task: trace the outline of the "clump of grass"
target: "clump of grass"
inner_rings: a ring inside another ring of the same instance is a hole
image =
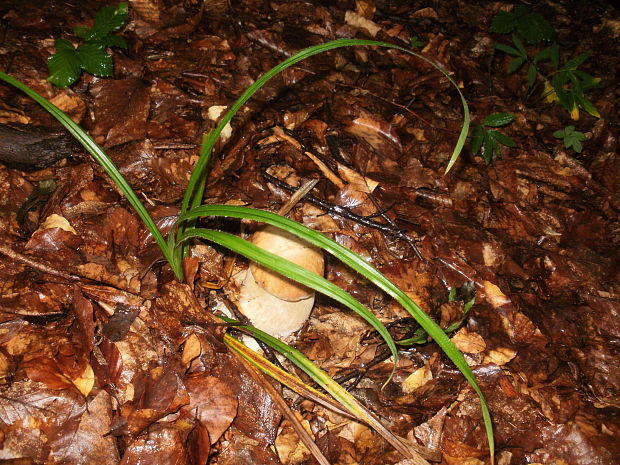
[[[238,237],[215,230],[197,227],[197,219],[203,217],[227,217],[260,221],[283,229],[321,248],[352,268],[399,302],[437,343],[463,374],[480,398],[482,413],[492,458],[495,451],[490,415],[483,395],[470,368],[461,353],[452,343],[444,331],[410,298],[376,269],[359,256],[323,235],[296,222],[272,213],[249,208],[219,205],[201,205],[206,182],[207,171],[213,147],[222,130],[231,120],[239,109],[270,79],[290,66],[311,56],[341,47],[360,46],[389,47],[411,54],[431,64],[444,74],[458,92],[462,103],[464,117],[461,131],[445,172],[450,170],[458,158],[467,137],[469,126],[469,110],[463,94],[445,70],[427,58],[413,51],[387,43],[367,40],[341,39],[305,49],[279,64],[263,75],[237,99],[215,129],[204,137],[199,159],[193,171],[183,199],[176,229],[165,238],[136,194],[107,155],[82,128],[56,107],[25,85],[7,74],[0,72],[1,79],[21,90],[35,100],[59,120],[98,162],[125,196],[154,238],[178,280],[183,280],[182,260],[190,239],[201,238],[221,245],[229,249],[331,297],[357,312],[382,335],[396,360],[398,356],[395,343],[385,328],[374,315],[348,294],[330,282],[287,260],[265,251]],[[325,388],[346,410],[362,421],[369,421],[366,414],[351,401],[346,392],[317,367],[293,348],[251,327],[245,327],[251,333],[282,353]],[[381,432],[379,423],[374,426]]]

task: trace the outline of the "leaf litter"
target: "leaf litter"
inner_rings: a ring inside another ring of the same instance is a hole
[[[218,142],[205,196],[206,202],[245,205],[275,211],[290,198],[289,189],[309,179],[321,179],[311,194],[324,203],[303,202],[290,215],[369,259],[446,328],[457,319],[462,306],[448,300],[448,288],[474,282],[476,302],[464,325],[453,337],[482,384],[494,421],[498,463],[607,465],[619,458],[620,368],[618,364],[618,187],[617,134],[613,123],[617,54],[602,54],[599,42],[612,43],[617,12],[602,2],[589,7],[545,2],[565,43],[593,51],[601,86],[592,96],[603,117],[594,123],[578,157],[566,152],[552,135],[567,124],[563,112],[542,102],[523,106],[519,81],[488,69],[502,61],[493,55],[488,23],[500,5],[459,2],[358,2],[340,5],[249,1],[226,3],[129,1],[131,20],[122,31],[129,50],[114,52],[115,80],[85,75],[69,90],[56,90],[47,81],[46,59],[53,52],[53,38],[68,34],[105,3],[82,5],[8,1],[0,8],[4,22],[0,67],[60,104],[104,146],[145,201],[163,231],[172,226],[204,132],[216,126],[214,108],[225,107],[266,70],[303,47],[340,37],[372,37],[406,46],[413,35],[424,42],[424,51],[461,80],[475,118],[509,110],[518,117],[507,130],[518,145],[487,166],[480,157],[463,157],[447,177],[442,174],[458,129],[458,102],[442,78],[422,61],[393,51],[365,49],[338,50],[291,68],[265,86],[232,121],[230,140]],[[190,285],[176,284],[147,232],[94,162],[68,144],[64,159],[43,169],[0,164],[0,459],[45,463],[309,464],[313,461],[270,397],[221,342],[224,329],[210,315],[224,291],[234,301],[236,290],[229,277],[248,265],[216,247],[195,246],[187,263]],[[429,450],[429,460],[449,464],[489,462],[477,397],[435,344],[426,343],[403,350],[392,383],[380,390],[392,367],[381,340],[357,317],[320,296],[310,321],[295,338],[295,345],[351,390],[398,435]],[[407,464],[370,429],[282,389],[330,464]],[[328,261],[326,276],[374,311],[398,338],[416,330],[400,307],[343,266]],[[58,129],[48,115],[6,86],[0,86],[0,122]],[[41,181],[53,179],[58,186],[48,199],[29,208],[22,224],[17,221],[18,210]],[[250,232],[254,226],[221,221],[220,228],[237,233]],[[378,229],[362,217],[395,227]]]

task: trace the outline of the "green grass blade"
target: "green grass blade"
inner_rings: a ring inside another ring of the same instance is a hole
[[[167,245],[166,241],[148,212],[126,180],[112,161],[96,142],[77,124],[58,108],[20,81],[0,71],[0,79],[12,85],[22,91],[38,103],[60,122],[94,158],[98,162],[127,199],[151,233],[166,259],[170,264],[178,279],[182,279],[182,271],[180,264],[175,267],[172,252]]]
[[[364,422],[373,428],[400,452],[406,457],[412,459],[414,464],[427,465],[429,464],[413,450],[409,449],[400,441],[356,399],[322,370],[300,352],[268,334],[250,326],[236,326],[237,329],[243,330],[268,345],[282,354],[303,371],[334,398],[344,409],[359,420]],[[228,335],[224,340],[229,347],[279,381],[281,377],[277,375],[272,368],[265,367],[264,364],[256,364],[246,349],[238,342]],[[235,320],[221,316],[218,317],[231,324],[239,323]]]
[[[258,79],[235,101],[214,130],[207,134],[203,142],[199,159],[191,176],[182,204],[181,213],[185,213],[189,207],[196,207],[201,203],[204,186],[200,181],[205,175],[206,169],[210,160],[212,149],[221,132],[243,105],[265,84],[273,77],[282,71],[299,62],[314,55],[330,50],[342,47],[359,46],[373,46],[397,49],[414,56],[430,64],[442,73],[457,90],[460,97],[463,109],[463,124],[460,134],[444,173],[448,173],[456,161],[465,143],[469,129],[470,118],[467,103],[461,91],[456,83],[443,68],[428,58],[409,49],[388,43],[369,40],[351,39],[339,39],[337,40],[307,48],[278,64]]]
[[[298,394],[342,415],[351,415],[351,413],[330,397],[308,385],[296,376],[275,365],[258,353],[243,344],[228,333],[224,335],[224,343],[241,355],[244,358],[255,366],[259,368],[266,374]],[[240,322],[235,322],[235,329],[239,329]],[[226,318],[227,322],[232,324],[233,320]],[[224,318],[226,317],[215,315],[219,318]],[[310,360],[309,362],[316,366]],[[364,420],[358,417],[357,419]]]
[[[398,356],[396,344],[383,324],[365,307],[353,297],[334,284],[317,274],[307,270],[301,266],[263,249],[245,240],[231,234],[208,229],[193,228],[184,232],[179,242],[192,238],[199,237],[216,243],[245,257],[328,296],[346,306],[357,313],[369,323],[382,336],[389,348],[396,362]]]
[[[458,368],[479,396],[483,418],[492,458],[494,454],[494,444],[490,414],[482,392],[476,381],[474,374],[461,353],[452,343],[448,337],[434,321],[410,298],[380,272],[356,254],[325,236],[301,224],[270,212],[244,207],[216,205],[205,205],[193,209],[180,217],[179,221],[209,216],[219,216],[250,219],[267,223],[285,230],[325,250],[349,266],[368,279],[389,295],[396,299],[416,320],[435,341]]]

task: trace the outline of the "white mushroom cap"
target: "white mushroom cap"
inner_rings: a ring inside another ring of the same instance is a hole
[[[314,291],[294,281],[264,267],[252,262],[243,280],[240,291],[239,308],[250,320],[254,326],[276,337],[286,337],[299,329],[309,317],[314,303]],[[266,250],[291,261],[315,273],[322,275],[324,263],[322,251],[308,243],[287,232],[271,226],[267,226],[253,234],[252,243]]]
[[[267,226],[253,234],[252,243],[283,258],[287,259],[319,275],[323,275],[324,262],[321,250],[294,235],[273,226]],[[260,265],[253,262],[249,266],[254,277],[260,286],[268,292],[281,299],[289,301],[298,301],[307,298],[314,294],[312,290]]]

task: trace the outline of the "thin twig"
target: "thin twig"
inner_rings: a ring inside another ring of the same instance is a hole
[[[364,226],[382,231],[382,232],[393,235],[405,241],[411,246],[418,257],[423,260],[423,258],[415,243],[415,239],[410,236],[404,231],[400,229],[392,222],[392,224],[381,223],[373,220],[368,217],[355,214],[348,208],[332,204],[317,198],[308,193],[304,199],[308,202],[318,207],[331,214],[337,215],[356,222]],[[262,170],[262,175],[266,181],[290,192],[294,192],[295,188]]]
[[[10,248],[0,243],[0,252],[8,257],[25,265],[47,274],[53,275],[59,277],[75,282],[80,280],[82,278],[55,269],[47,265],[35,261],[25,256],[14,251]]]

